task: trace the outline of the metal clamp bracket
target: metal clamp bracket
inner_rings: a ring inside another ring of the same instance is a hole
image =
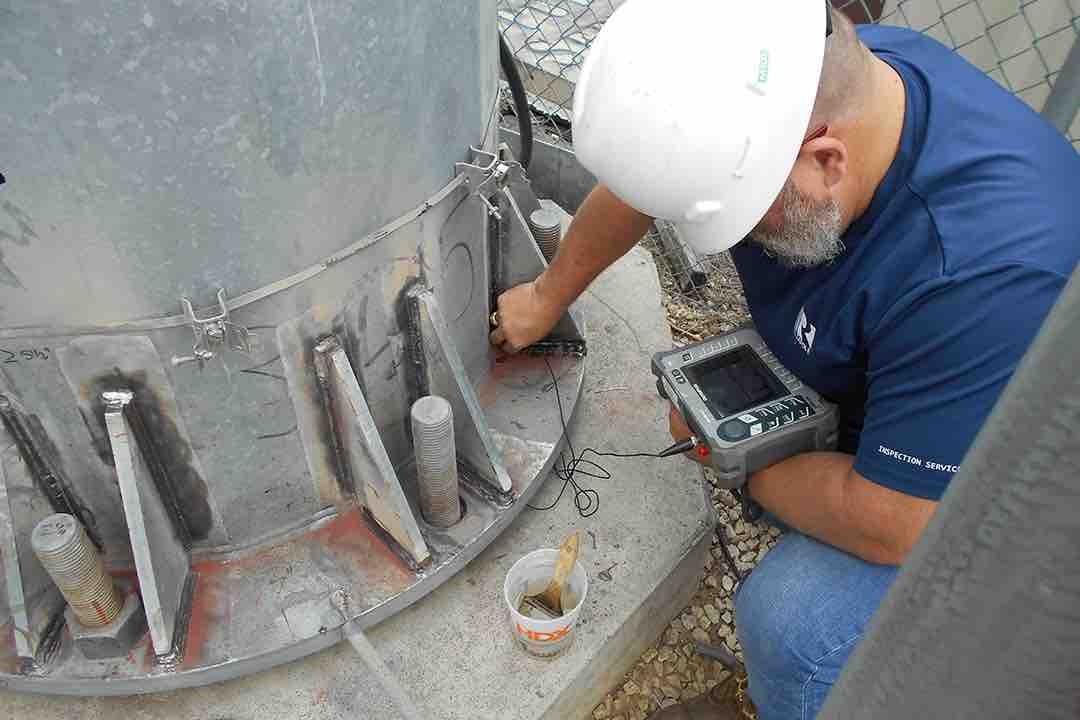
[[[230,314],[224,289],[219,289],[216,296],[217,302],[217,314],[204,317],[198,317],[190,300],[184,296],[180,301],[185,316],[191,327],[194,336],[193,355],[188,357],[173,358],[173,366],[192,362],[197,362],[201,370],[205,363],[215,357],[219,348],[223,346],[230,350],[251,354],[255,337],[247,328],[230,320]]]
[[[496,154],[471,146],[470,149],[474,156],[472,163],[460,162],[455,164],[455,171],[464,177],[464,182],[471,190],[471,194],[476,196],[483,202],[491,216],[501,220],[501,212],[497,206],[489,199],[504,188],[511,179],[525,180],[524,170],[519,162],[503,160]]]

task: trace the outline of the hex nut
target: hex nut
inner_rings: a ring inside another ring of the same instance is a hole
[[[65,611],[65,619],[76,646],[87,659],[104,659],[126,656],[133,647],[144,637],[147,631],[146,617],[138,594],[131,592],[126,595],[121,611],[114,621],[107,626],[96,628],[87,628],[80,624],[69,606]]]

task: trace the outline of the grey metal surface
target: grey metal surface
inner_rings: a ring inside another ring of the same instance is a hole
[[[430,553],[406,499],[395,470],[380,437],[375,421],[348,358],[335,336],[318,344],[315,350],[318,375],[326,393],[341,462],[348,465],[342,471],[350,474],[357,500],[365,506],[378,524],[420,565],[429,561]]]
[[[568,497],[551,512],[522,510],[482,553],[430,595],[374,626],[365,621],[359,623],[387,665],[432,720],[584,718],[683,607],[699,583],[712,531],[710,504],[702,490],[700,468],[686,460],[611,461],[612,479],[586,481],[602,495],[600,511],[582,520]],[[399,717],[392,700],[346,642],[306,658],[260,673],[201,688],[133,697],[65,697],[18,694],[0,689],[0,706],[15,718],[41,720],[265,720],[273,718],[316,720],[392,719]],[[601,276],[581,302],[589,316],[588,374],[579,398],[574,390],[573,365],[552,358],[564,402],[578,401],[574,417],[567,411],[572,441],[614,451],[660,447],[667,436],[667,411],[651,386],[648,364],[651,351],[671,344],[661,307],[656,270],[647,253],[638,248]],[[573,530],[582,532],[582,563],[590,577],[589,595],[570,650],[555,663],[530,657],[518,648],[506,623],[501,584],[513,563],[532,548],[554,547]],[[541,358],[499,365],[498,388],[519,388],[518,402],[486,407],[495,429],[519,437],[554,438],[551,428],[559,425],[550,378]],[[287,613],[290,626],[314,638],[320,623],[331,629],[342,617],[325,596],[317,596]],[[554,476],[538,477],[530,503],[540,507],[552,501],[563,483]],[[269,589],[263,608],[277,607],[277,582]],[[494,385],[481,391],[481,398],[495,398]],[[628,305],[619,302],[630,293],[640,300]],[[535,412],[546,405],[551,415]]]
[[[530,177],[537,193],[544,197],[549,198],[571,213],[575,212],[585,198],[597,183],[596,178],[578,162],[569,143],[558,144],[553,142],[546,142],[538,138],[534,142],[534,162],[530,169]],[[519,153],[520,137],[516,131],[503,127],[499,131],[500,138],[508,144],[513,152]]]
[[[75,4],[14,0],[6,5],[0,32],[0,53],[5,59],[0,91],[6,101],[0,113],[0,146],[16,150],[5,156],[4,221],[22,222],[23,232],[5,243],[0,305],[21,310],[3,323],[101,322],[175,312],[181,295],[209,305],[218,287],[240,292],[272,282],[312,263],[414,206],[447,180],[465,148],[482,137],[495,88],[494,7],[487,1],[423,4],[377,0],[309,0],[235,5],[99,0]],[[55,284],[37,282],[34,267],[43,261],[51,265],[54,280],[72,279],[72,293],[54,293]]]
[[[284,535],[264,536],[235,550],[196,547],[195,581],[186,650],[171,669],[146,665],[147,654],[136,649],[126,661],[112,663],[106,678],[99,667],[71,660],[52,668],[52,675],[0,675],[5,687],[52,693],[128,694],[178,688],[226,679],[286,662],[332,644],[342,636],[327,607],[330,594],[345,587],[350,593],[360,622],[367,626],[389,617],[440,585],[480,552],[524,507],[553,461],[564,434],[556,407],[535,390],[548,382],[548,369],[538,358],[524,358],[488,365],[473,393],[491,428],[491,441],[512,482],[515,501],[508,505],[468,485],[463,488],[467,517],[448,531],[421,525],[436,563],[418,574],[396,560],[383,539],[358,510],[343,502],[338,512],[317,513],[309,524]],[[290,359],[287,378],[295,408],[325,418],[311,357],[316,339],[341,323],[341,314],[314,311],[278,332],[282,354]],[[566,411],[572,413],[583,377],[583,362],[575,358],[554,358],[552,364],[561,379]],[[384,371],[360,360],[350,364],[366,372],[369,391],[386,392]],[[411,503],[415,501],[414,480],[407,455],[398,472]],[[370,355],[361,343],[350,337],[357,359]],[[383,438],[393,438],[395,425],[379,428]],[[421,269],[422,263],[411,258],[403,267]],[[410,275],[392,275],[394,284],[405,282]],[[433,307],[439,289],[427,293]],[[389,410],[385,404],[377,404],[372,412]],[[328,442],[316,432],[313,444]],[[380,270],[397,272],[394,262]],[[436,251],[427,257],[446,257]]]
[[[1042,114],[1062,133],[1068,135],[1072,126],[1080,112],[1080,36],[1074,43],[1042,110]]]
[[[502,265],[500,277],[504,290],[535,278],[547,267],[547,263],[523,213],[512,188],[508,187],[502,190],[499,197],[501,210],[506,219],[505,230],[507,234],[504,244],[505,249],[501,258]]]
[[[63,469],[56,447],[43,424],[41,416],[33,412],[20,402],[4,376],[0,372],[0,385],[5,391],[0,397],[0,423],[13,444],[14,449],[25,465],[25,470],[30,480],[46,498],[55,512],[70,514],[80,521],[96,546],[101,547],[101,534],[95,518],[82,501]]]
[[[145,664],[147,655],[136,649],[126,662],[113,663],[104,682],[99,668],[71,661],[53,669],[54,676],[0,676],[5,687],[49,693],[131,694],[204,684],[271,667],[326,647],[342,637],[328,601],[331,594],[345,587],[353,598],[359,622],[366,626],[389,617],[443,583],[481,551],[523,509],[554,460],[563,434],[556,407],[535,389],[547,383],[547,368],[534,357],[490,365],[477,385],[476,397],[492,428],[492,439],[513,482],[516,502],[506,506],[467,486],[462,490],[468,512],[462,522],[445,532],[425,525],[426,540],[437,562],[418,575],[392,559],[382,538],[367,523],[363,515],[345,504],[339,512],[321,513],[309,525],[287,534],[263,538],[241,550],[196,548],[195,587],[187,648],[174,669],[165,673]],[[285,355],[295,341],[298,360],[288,380],[298,409],[310,399],[313,415],[324,414],[308,349],[325,328],[339,322],[314,311],[307,320],[279,333]],[[561,379],[566,410],[572,414],[583,377],[583,362],[574,358],[554,358],[552,364]],[[416,497],[409,463],[397,469],[411,503]],[[387,378],[367,363],[351,363],[370,373],[367,387],[382,390],[377,380]],[[354,347],[360,358],[368,351]],[[384,439],[394,434],[380,428]]]
[[[1022,717],[1075,718],[1078,710],[1077,658],[1080,645],[1080,492],[1080,377],[1075,370],[1080,362],[1080,276],[1076,272],[975,441],[916,548],[912,552],[822,711],[821,718],[848,718],[977,717],[991,720]]]
[[[138,646],[126,660],[110,663],[108,678],[101,678],[101,667],[71,659],[53,669],[53,674],[0,674],[0,688],[55,694],[124,695],[164,691],[216,682],[267,669],[328,647],[343,639],[342,620],[329,599],[342,588],[350,595],[352,619],[365,629],[387,619],[448,581],[511,524],[541,486],[563,442],[562,426],[550,396],[538,390],[551,381],[541,359],[521,357],[500,364],[481,386],[479,395],[513,484],[516,502],[503,507],[463,485],[466,514],[459,524],[446,530],[420,525],[435,562],[417,573],[395,557],[358,508],[345,507],[292,534],[237,552],[199,552],[192,567],[195,585],[190,624],[184,655],[170,671],[155,668]],[[584,361],[574,358],[552,358],[552,365],[559,377],[569,421],[576,408],[584,376]],[[415,500],[413,467],[408,462],[397,470],[411,503]],[[7,667],[10,650],[0,645],[0,668]],[[528,419],[528,440],[521,438],[520,419]]]
[[[15,523],[15,510],[9,498],[9,489],[2,459],[0,459],[0,561],[4,569],[5,592],[0,601],[0,607],[3,611],[0,617],[12,626],[16,656],[22,658],[33,658],[37,643],[30,619],[32,608],[28,605],[24,588],[23,572],[21,568]]]
[[[106,392],[105,418],[112,450],[134,562],[154,653],[160,658],[170,657],[183,649],[174,642],[188,619],[182,615],[183,598],[191,568],[190,554],[159,492],[155,478],[151,476],[144,453],[150,451],[140,446],[127,415],[135,411],[132,405],[134,394],[129,391]]]
[[[419,398],[413,404],[410,412],[420,506],[423,515],[428,522],[439,527],[449,527],[457,523],[461,516],[461,504],[459,494],[459,478],[452,405],[443,398],[429,395]]]
[[[505,220],[501,227],[503,250],[500,259],[500,281],[504,290],[537,277],[547,267],[547,263],[523,213],[522,206],[535,207],[528,202],[529,197],[535,197],[531,188],[510,183],[500,191],[498,201]],[[579,339],[583,337],[583,329],[572,309],[559,320],[551,332],[552,337]],[[570,223],[570,216],[560,209],[561,217],[561,233],[565,235]],[[558,208],[545,201],[545,207]]]
[[[64,596],[71,614],[85,627],[101,627],[109,624],[120,614],[123,604],[111,577],[107,575],[102,557],[77,519],[68,514],[57,513],[49,516],[37,523],[31,534],[31,545],[39,561]]]
[[[427,394],[438,395],[447,399],[459,410],[454,419],[456,444],[460,455],[480,473],[481,477],[501,493],[510,493],[514,488],[512,479],[504,465],[501,452],[496,445],[479,397],[466,372],[464,363],[454,343],[445,317],[439,304],[430,290],[410,292],[410,301],[415,303],[418,316],[420,338],[423,344],[420,350],[424,356]],[[479,337],[480,342],[486,342],[486,335]]]
[[[104,529],[105,541],[121,542],[125,533],[112,477],[94,422],[86,419],[86,384],[57,373],[56,355],[77,331],[119,338],[141,334],[156,351],[177,406],[161,408],[162,425],[185,429],[176,446],[192,448],[193,474],[206,481],[211,527],[195,546],[226,547],[301,521],[335,501],[318,493],[293,427],[299,424],[281,375],[275,328],[318,306],[325,308],[352,287],[370,298],[368,314],[370,363],[387,334],[393,344],[393,274],[379,271],[389,257],[413,256],[426,243],[427,270],[438,274],[442,260],[434,243],[451,208],[429,200],[454,178],[454,163],[491,135],[498,80],[494,9],[490,0],[446,4],[426,10],[411,3],[314,1],[228,8],[212,4],[16,3],[6,5],[0,31],[1,76],[0,144],[6,151],[0,213],[0,252],[9,284],[0,286],[0,361],[17,397],[35,412],[53,437],[61,465]],[[180,298],[190,298],[200,318],[215,306],[218,289],[227,291],[232,319],[257,337],[251,353],[224,352],[205,367],[170,360],[191,357],[195,338],[181,311]],[[386,376],[399,358],[390,348],[364,372]],[[471,286],[468,263],[451,269],[449,287]],[[376,406],[397,395],[392,381],[377,389]],[[383,428],[393,413],[391,404],[373,410]],[[474,227],[453,232],[484,240]],[[398,461],[406,454],[400,442],[390,453]],[[249,294],[268,287],[273,295]]]
[[[424,210],[396,229],[391,222],[380,239],[349,260],[330,264],[319,280],[319,291],[307,299],[307,309],[280,322],[274,329],[273,350],[250,360],[245,374],[268,391],[277,390],[270,411],[291,410],[271,427],[265,419],[259,426],[267,429],[246,440],[258,448],[273,449],[276,459],[290,465],[292,482],[283,492],[272,491],[269,497],[287,505],[299,495],[309,496],[314,509],[344,502],[354,494],[346,478],[339,476],[321,389],[314,368],[314,347],[327,335],[337,335],[362,388],[391,461],[397,465],[412,455],[406,426],[409,406],[406,366],[407,325],[402,322],[403,292],[421,280],[454,305],[454,335],[471,354],[474,381],[485,373],[489,360],[486,346],[467,340],[476,337],[478,323],[486,323],[487,302],[482,291],[487,281],[485,221],[477,202],[470,201],[459,175],[430,198]]]
[[[12,656],[23,661],[31,661],[38,656],[50,621],[63,606],[63,598],[34,554],[30,540],[32,530],[38,522],[53,512],[52,506],[35,485],[27,467],[6,429],[0,426],[0,558],[4,566],[5,592],[0,600],[0,627],[10,624],[13,644]]]
[[[130,653],[103,666],[71,651],[69,638],[47,667],[25,667],[13,640],[0,632],[0,686],[34,692],[101,695],[143,693],[215,682],[293,660],[342,639],[330,596],[343,589],[352,598],[355,620],[365,627],[399,612],[458,572],[522,511],[564,439],[556,408],[534,393],[548,369],[527,357],[500,364],[486,340],[492,279],[491,211],[512,163],[459,173],[455,163],[495,156],[497,79],[495,0],[423,5],[403,2],[316,0],[235,6],[94,0],[76,5],[16,1],[0,11],[0,146],[10,149],[0,203],[0,387],[34,431],[35,448],[101,539],[111,573],[137,573],[153,633]],[[409,511],[417,517],[413,450],[409,435],[405,292],[425,287],[424,316],[435,370],[456,393],[454,413],[482,429],[462,483],[465,516],[446,530],[420,521],[403,538],[426,545],[431,564],[404,560],[366,485],[396,474]],[[351,402],[352,423],[342,446],[319,383],[315,346],[330,335],[341,343],[333,364]],[[585,365],[579,358],[558,358],[569,412],[576,403]],[[132,391],[131,414],[104,413],[103,390]],[[154,660],[167,645],[176,651],[167,665]],[[343,472],[337,449],[345,447],[350,472]]]
[[[83,626],[75,616],[70,605],[65,612],[66,626],[79,652],[86,658],[92,660],[101,660],[126,656],[147,632],[146,614],[138,595],[133,588],[127,588],[123,599],[123,603],[117,616],[105,626],[89,628]]]

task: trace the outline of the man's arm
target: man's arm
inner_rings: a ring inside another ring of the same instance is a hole
[[[514,352],[541,339],[549,332],[569,306],[601,272],[632,248],[647,232],[653,219],[635,210],[621,201],[603,185],[598,185],[583,202],[568,230],[552,263],[537,279],[506,291],[498,299],[499,326],[491,333],[491,343],[508,352]]]
[[[936,509],[937,502],[903,494],[872,482],[854,471],[854,456],[832,452],[816,452],[797,455],[753,474],[745,488],[757,502],[791,527],[870,562],[893,565],[901,564],[916,542]],[[669,431],[676,441],[690,437],[691,431],[675,407],[671,406],[669,416]],[[686,456],[706,466],[708,461],[691,452]]]
[[[797,530],[873,563],[900,565],[914,546],[936,509],[937,502],[904,494],[875,483],[854,471],[854,456],[832,452],[815,452],[797,455],[754,474],[747,485],[750,495],[766,509]]]

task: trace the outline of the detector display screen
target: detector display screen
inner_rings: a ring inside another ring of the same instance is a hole
[[[683,368],[684,374],[694,386],[711,412],[718,419],[739,413],[761,404],[777,400],[789,394],[788,390],[749,347],[743,346],[731,351],[714,356]]]

